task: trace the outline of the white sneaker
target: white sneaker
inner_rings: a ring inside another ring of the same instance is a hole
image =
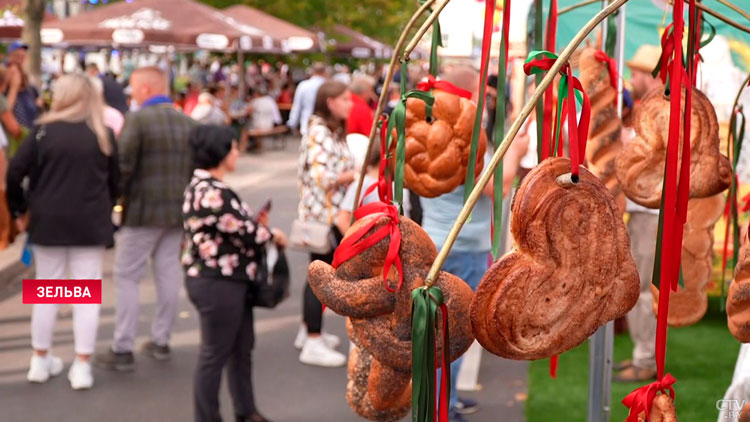
[[[94,383],[91,364],[88,362],[82,361],[76,358],[70,368],[68,376],[71,386],[74,390],[79,390],[90,389]]]
[[[327,345],[322,337],[308,338],[306,341],[299,357],[300,362],[305,364],[326,367],[340,367],[345,365],[347,360],[344,355],[328,347]]]
[[[299,350],[303,348],[308,337],[307,334],[307,329],[305,324],[301,324],[295,339],[294,343],[294,347]],[[339,337],[335,335],[324,332],[322,332],[321,336],[326,344],[330,349],[334,349],[338,347],[341,342]]]
[[[61,359],[49,353],[44,356],[40,356],[35,353],[32,356],[30,363],[30,368],[27,374],[27,381],[34,383],[44,383],[52,376],[57,376],[63,371],[63,364]]]

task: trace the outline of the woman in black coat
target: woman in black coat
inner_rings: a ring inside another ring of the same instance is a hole
[[[117,149],[111,133],[104,125],[103,100],[87,76],[79,75],[65,75],[57,81],[50,112],[41,117],[10,163],[7,176],[7,192],[9,209],[18,222],[20,232],[26,229],[24,214],[28,211],[28,239],[33,248],[37,279],[101,279],[103,254],[106,246],[113,244],[112,206],[118,194],[118,178]],[[35,304],[32,313],[32,346],[34,350],[27,377],[30,382],[44,382],[63,371],[62,360],[49,353],[58,308],[57,304]],[[89,358],[94,351],[100,304],[75,304],[73,308],[75,347],[76,357],[67,376],[73,389],[88,389],[94,385]],[[27,175],[29,179],[29,191],[25,193],[22,184]]]

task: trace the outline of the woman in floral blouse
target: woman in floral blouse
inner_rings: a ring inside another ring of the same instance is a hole
[[[355,179],[354,159],[345,140],[346,124],[352,105],[350,92],[346,85],[337,81],[327,81],[320,86],[317,94],[314,112],[310,119],[307,133],[301,142],[298,171],[300,182],[300,201],[298,209],[298,220],[313,221],[331,226],[335,236],[340,241],[342,234],[333,226],[348,185]],[[333,349],[339,344],[339,338],[322,332],[322,305],[306,282],[305,292],[303,296],[303,323],[294,345],[302,350],[299,358],[302,363],[328,367],[344,366],[347,357]],[[325,255],[311,254],[310,261],[321,260],[331,264],[333,260],[333,251]]]
[[[195,422],[214,422],[220,420],[218,394],[223,366],[228,365],[228,379],[238,421],[255,422],[267,421],[256,409],[251,378],[251,353],[254,341],[253,310],[248,301],[248,291],[258,272],[259,257],[268,241],[273,241],[282,248],[286,242],[284,234],[277,229],[268,229],[268,213],[253,218],[253,213],[234,191],[228,188],[222,181],[224,175],[235,170],[238,151],[235,133],[227,127],[213,126],[199,126],[194,129],[190,137],[196,168],[191,181],[185,191],[183,209],[185,241],[182,257],[182,264],[186,273],[186,286],[189,297],[200,313],[201,349],[194,381]]]

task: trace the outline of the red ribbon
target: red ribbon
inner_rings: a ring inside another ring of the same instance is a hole
[[[428,75],[427,81],[422,81],[417,84],[417,89],[423,91],[428,92],[434,88],[446,92],[459,96],[464,98],[471,99],[472,94],[468,91],[457,87],[451,83],[447,81],[443,80],[438,80],[432,75]]]
[[[390,292],[395,292],[400,289],[403,283],[403,270],[399,253],[401,241],[401,234],[398,227],[399,221],[399,212],[394,205],[381,202],[375,202],[357,209],[354,214],[357,220],[367,216],[375,216],[372,220],[344,239],[336,250],[332,266],[336,268],[346,261],[358,255],[373,246],[385,237],[390,235],[390,244],[383,267],[383,278],[386,289]],[[398,289],[391,289],[387,281],[389,271],[395,263],[399,276]],[[388,219],[387,224],[381,227],[367,238],[363,238],[383,217]]]
[[[684,23],[684,0],[675,0],[673,7],[673,30],[670,35],[667,30],[662,38],[661,74],[664,81],[668,70],[670,74],[670,115],[666,162],[663,216],[663,227],[661,261],[660,291],[657,318],[656,349],[657,382],[635,390],[622,401],[630,410],[627,422],[636,422],[640,413],[644,412],[649,415],[653,399],[658,391],[668,390],[674,399],[674,390],[670,387],[675,381],[670,374],[665,375],[666,349],[670,293],[678,288],[683,228],[686,220],[689,191],[690,165],[690,133],[691,89],[687,89],[684,127],[683,125],[684,138],[680,168],[678,173],[678,150],[680,141],[681,95],[683,84],[689,84],[691,80],[686,73],[682,63],[682,38]],[[691,12],[695,5],[695,0],[690,0]]]
[[[450,388],[448,384],[448,376],[450,373],[450,363],[448,360],[449,337],[448,332],[448,312],[446,304],[442,303],[440,307],[442,317],[443,329],[443,346],[440,361],[437,356],[438,344],[437,336],[435,339],[435,363],[436,379],[438,376],[438,369],[443,368],[443,376],[439,376],[441,383],[438,397],[439,399],[439,409],[434,410],[435,415],[434,420],[441,422],[449,422],[449,414]],[[438,393],[436,384],[434,394]]]
[[[555,355],[550,358],[549,366],[550,374],[550,378],[556,379],[559,360],[559,355]]]
[[[614,58],[609,57],[604,51],[596,51],[594,57],[598,60],[605,63],[607,67],[610,83],[613,89],[617,92],[618,88],[617,83],[618,77],[617,68],[617,64]],[[615,106],[617,106],[617,95],[615,98]]]
[[[672,399],[676,396],[672,386],[677,380],[670,374],[666,374],[661,381],[656,381],[648,385],[641,387],[628,394],[621,402],[631,410],[626,420],[628,422],[638,422],[640,413],[645,413],[646,420],[649,420],[651,407],[652,403],[658,392],[665,394],[669,394]]]
[[[388,204],[392,203],[393,193],[393,186],[387,171],[387,159],[388,155],[387,136],[388,115],[383,114],[379,120],[381,139],[379,177],[377,183],[370,186],[361,198],[359,206],[362,206],[363,200],[377,188],[380,201]]]

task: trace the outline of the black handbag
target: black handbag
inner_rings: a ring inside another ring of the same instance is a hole
[[[251,305],[255,307],[274,308],[290,295],[290,272],[286,256],[283,249],[279,249],[273,244],[269,244],[264,248],[264,252],[261,257],[258,271],[255,282],[250,290],[249,299]]]

